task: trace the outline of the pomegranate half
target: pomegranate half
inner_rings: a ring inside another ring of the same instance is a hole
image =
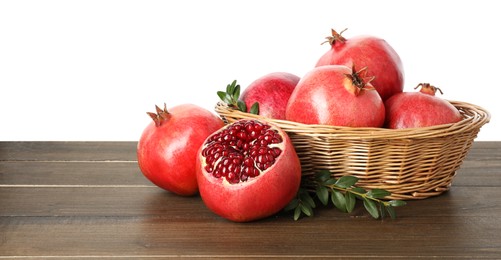
[[[228,125],[208,137],[200,149],[197,164],[197,179],[202,200],[211,211],[227,219],[237,222],[245,222],[261,219],[275,214],[287,205],[294,197],[299,189],[301,178],[301,167],[299,159],[287,134],[281,129],[273,124],[256,120],[243,119]]]

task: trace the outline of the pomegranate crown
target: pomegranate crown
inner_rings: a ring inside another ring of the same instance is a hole
[[[419,89],[417,88],[421,87],[420,92],[425,94],[429,94],[430,95],[435,96],[435,94],[437,90],[443,95],[443,93],[441,89],[432,85],[429,83],[420,83],[413,89]]]
[[[325,37],[326,41],[322,42],[321,44],[329,43],[331,46],[335,44],[336,40],[337,41],[342,43],[346,41],[346,37],[345,39],[341,34],[347,30],[347,28],[346,28],[339,33],[333,29],[331,29],[331,34],[333,35]]]
[[[162,123],[167,120],[171,117],[171,115],[167,110],[166,104],[164,102],[164,108],[162,109],[156,105],[155,104],[156,112],[156,113],[151,112],[147,112],[147,113],[153,120],[154,121],[156,126],[161,126]]]
[[[345,76],[349,78],[352,82],[352,84],[356,87],[352,90],[356,96],[359,95],[362,89],[374,89],[374,88],[371,83],[375,78],[375,76],[374,76],[367,78],[367,67],[363,67],[363,68],[357,71],[354,64],[353,66],[352,64],[352,72],[350,73],[346,73]]]

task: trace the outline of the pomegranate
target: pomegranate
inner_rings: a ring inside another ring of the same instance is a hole
[[[452,104],[441,98],[434,96],[437,90],[441,92],[441,90],[427,83],[419,83],[415,89],[421,87],[420,92],[405,92],[397,94],[393,96],[385,102],[386,110],[386,127],[393,129],[424,127],[458,122],[463,119],[460,113]]]
[[[157,186],[164,189],[177,194],[187,196],[196,194],[198,190],[195,163],[197,157],[197,153],[204,140],[212,133],[224,126],[223,122],[220,118],[203,108],[190,104],[185,104],[173,107],[168,112],[165,104],[163,110],[156,106],[157,113],[148,113],[153,120],[144,130],[137,145],[137,154],[139,167],[144,176]]]
[[[368,67],[368,76],[376,76],[372,83],[384,101],[395,94],[403,91],[404,81],[404,75],[403,66],[400,58],[396,51],[383,39],[371,36],[360,36],[347,39],[340,35],[345,31],[338,33],[332,29],[332,36],[327,37],[327,42],[331,44],[331,49],[321,56],[317,62],[316,66],[333,65],[345,65],[350,67],[354,64],[360,67]]]
[[[343,65],[325,65],[327,66],[316,67],[305,75],[299,82],[288,103],[286,113],[286,119],[292,121],[308,124],[319,124],[340,126],[361,127],[380,127],[384,124],[385,110],[384,104],[380,97],[370,82],[372,79],[365,76],[366,68],[356,71],[354,66],[350,68]]]
[[[299,159],[289,138],[283,130],[273,124],[254,120],[243,119],[228,125],[208,137],[200,149],[197,164],[197,177],[200,194],[207,207],[215,213],[227,219],[237,222],[247,222],[267,217],[276,213],[288,204],[294,197],[299,189],[301,177],[301,168]]]
[[[243,92],[240,99],[246,103],[248,112],[250,112],[251,106],[257,101],[259,105],[259,115],[270,118],[279,119],[285,119],[285,111],[288,100],[300,78],[293,74],[285,72],[274,72],[261,77],[252,82]]]

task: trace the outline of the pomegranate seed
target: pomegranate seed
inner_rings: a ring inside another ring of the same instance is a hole
[[[248,157],[246,159],[245,157],[243,164],[244,162],[245,167],[246,166],[252,167],[254,164],[254,160],[252,158]]]
[[[234,158],[232,161],[232,163],[236,165],[240,165],[242,162],[243,161],[239,158]]]
[[[254,129],[254,125],[251,123],[249,123],[245,125],[245,128],[247,132],[252,132]]]
[[[235,172],[235,168],[237,167],[233,164],[229,164],[227,168],[229,172]]]
[[[281,154],[280,148],[274,147],[267,147],[272,143],[280,143],[283,141],[278,131],[271,129],[271,126],[253,120],[249,120],[241,123],[236,123],[209,138],[201,154],[206,158],[206,163],[205,170],[217,178],[224,178],[231,183],[236,183],[246,181],[250,178],[259,176],[261,172],[272,166],[275,162],[275,158]]]
[[[261,123],[257,122],[254,124],[254,130],[258,132],[262,131],[260,130],[263,129],[263,125]]]
[[[257,169],[253,168],[251,168],[252,170],[252,174],[249,175],[249,177],[255,177],[259,176],[259,171]]]
[[[246,140],[247,138],[247,133],[244,131],[240,131],[239,133],[238,131],[237,137],[241,140]]]

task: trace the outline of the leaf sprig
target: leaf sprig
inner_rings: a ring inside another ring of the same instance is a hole
[[[218,91],[217,94],[221,100],[221,101],[225,102],[229,106],[233,108],[243,112],[247,112],[247,108],[246,103],[239,99],[241,87],[240,86],[235,79],[231,84],[228,84],[226,88],[226,92],[224,91]],[[259,114],[259,106],[258,102],[255,102],[251,107],[249,113],[254,114]]]
[[[283,209],[286,211],[294,210],[294,220],[298,220],[303,214],[307,216],[313,216],[313,210],[316,206],[315,200],[311,197],[310,193],[314,193],[319,201],[326,206],[331,201],[334,206],[342,212],[349,213],[353,211],[356,203],[356,199],[362,200],[364,207],[371,216],[376,219],[385,217],[387,212],[392,219],[396,218],[395,207],[407,205],[405,201],[397,200],[391,200],[387,201],[382,199],[392,194],[388,191],[383,189],[376,189],[366,190],[360,187],[354,186],[358,182],[358,178],[354,176],[343,176],[338,179],[334,178],[328,170],[323,170],[316,173],[313,180],[301,187],[296,197]]]

